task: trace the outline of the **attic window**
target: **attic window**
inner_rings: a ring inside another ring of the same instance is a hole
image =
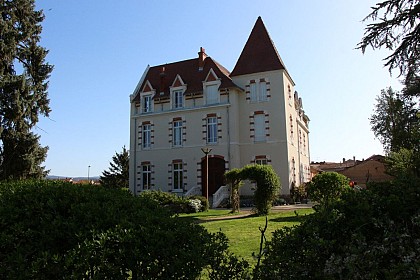
[[[206,104],[214,104],[219,103],[219,91],[218,89],[219,85],[217,84],[211,84],[206,86]]]
[[[150,94],[148,95],[144,95],[142,98],[142,112],[145,113],[152,112],[153,110],[153,106],[152,95]]]
[[[177,91],[173,91],[172,96],[172,104],[174,109],[179,108],[185,107],[184,106],[184,102],[183,91],[181,90],[175,90]]]

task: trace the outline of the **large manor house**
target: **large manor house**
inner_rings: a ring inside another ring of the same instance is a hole
[[[135,195],[145,190],[160,190],[181,195],[198,194],[211,197],[221,188],[226,188],[223,176],[226,171],[250,164],[267,164],[272,166],[279,177],[282,185],[281,194],[288,195],[292,186],[301,184],[310,180],[309,119],[303,109],[302,101],[295,89],[295,84],[273,43],[260,16],[256,22],[233,70],[230,72],[210,56],[201,47],[196,58],[146,68],[130,99],[131,104],[130,123],[130,189]],[[241,189],[241,195],[252,195],[254,186],[252,182],[247,182]]]

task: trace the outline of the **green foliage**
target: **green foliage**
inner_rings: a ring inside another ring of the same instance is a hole
[[[152,190],[141,192],[140,197],[144,197],[152,200],[156,202],[160,205],[168,209],[173,213],[193,213],[199,211],[203,211],[208,210],[209,204],[206,198],[199,196],[185,198],[177,195],[165,192]],[[192,200],[198,200],[200,203],[198,209],[193,205]]]
[[[387,0],[376,4],[373,8],[371,12],[363,21],[370,20],[377,21],[367,25],[364,36],[358,46],[364,53],[366,49],[369,45],[374,49],[379,49],[383,47],[394,52],[383,60],[386,61],[385,65],[391,70],[398,68],[401,75],[405,75],[405,82],[406,86],[413,82],[417,83],[417,89],[420,85],[419,72],[419,50],[420,24],[418,20],[420,17],[420,2],[411,0]],[[417,90],[416,95],[420,94]]]
[[[303,277],[313,279],[420,279],[420,210],[418,206],[418,202],[420,195],[420,185],[417,181],[401,185],[397,182],[370,185],[367,190],[346,192],[342,194],[342,198],[331,203],[328,208],[317,208],[315,213],[302,222],[299,226],[278,230],[274,232],[272,240],[268,242],[266,256],[257,275],[259,279],[299,279]]]
[[[235,194],[238,189],[242,180],[250,180],[255,181],[257,186],[254,195],[254,202],[256,206],[256,211],[258,215],[267,215],[272,207],[272,203],[275,199],[280,187],[280,180],[271,165],[257,165],[254,164],[245,166],[241,169],[234,169],[225,173],[225,177],[231,186],[233,197],[237,196],[237,207],[239,211],[239,194]],[[232,204],[236,204],[236,200],[234,200]],[[236,206],[234,206],[234,211]]]
[[[199,225],[174,217],[172,213],[147,197],[135,197],[126,191],[102,188],[90,185],[73,185],[68,183],[51,181],[28,181],[24,182],[0,183],[0,275],[6,279],[126,279],[131,275],[132,279],[196,279],[205,267],[216,271],[219,265],[224,266],[227,246],[222,234],[211,234]]]
[[[326,207],[332,203],[340,198],[342,194],[349,190],[351,190],[349,184],[349,179],[343,175],[335,172],[325,172],[318,174],[307,184],[307,188],[308,196],[312,199],[320,203],[321,207]]]
[[[308,194],[307,193],[307,184],[305,183],[298,186],[293,185],[290,191],[290,195],[294,202],[301,202],[306,199],[307,199]]]
[[[101,177],[100,175],[100,184],[105,187],[112,188],[129,188],[129,154],[128,150],[124,146],[121,153],[116,153],[112,158],[112,162],[110,162],[110,166],[109,171],[104,170]]]
[[[230,195],[230,199],[232,207],[232,213],[239,212],[240,204],[240,200],[239,189],[242,183],[241,174],[241,170],[242,169],[234,168],[224,174],[226,181],[230,186],[231,193]]]
[[[385,90],[382,90],[380,95],[376,99],[377,102],[374,113],[370,118],[371,128],[375,135],[381,142],[387,152],[396,152],[402,148],[413,149],[420,152],[420,119],[418,115],[418,107],[414,98],[405,96],[403,96],[390,87]]]
[[[208,211],[209,207],[209,202],[204,196],[194,195],[195,196],[190,196],[186,198],[189,200],[196,199],[200,201],[201,203],[201,207],[199,211],[200,212]]]
[[[39,45],[42,28],[41,23],[44,18],[42,11],[35,11],[34,0],[13,0],[9,1],[2,1],[1,8],[0,33],[1,42],[0,53],[0,179],[13,179],[36,178],[44,177],[48,172],[41,165],[45,159],[48,148],[40,146],[39,137],[30,130],[38,123],[40,115],[48,116],[50,112],[49,101],[47,92],[48,86],[48,80],[53,67],[44,61],[48,51]]]
[[[407,180],[405,181],[414,180],[420,180],[420,154],[413,149],[407,149],[403,148],[396,152],[392,152],[387,156],[386,161],[388,167],[386,172],[400,180]]]

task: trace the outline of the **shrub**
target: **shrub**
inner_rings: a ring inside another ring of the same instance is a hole
[[[320,203],[321,207],[328,206],[332,202],[340,198],[341,195],[347,191],[351,190],[349,183],[349,179],[343,175],[335,172],[325,172],[318,174],[307,184],[307,188],[308,196],[312,199]]]
[[[196,195],[194,196],[190,196],[186,198],[190,200],[194,199],[192,200],[198,200],[196,199],[200,200],[201,204],[201,207],[199,211],[202,212],[207,211],[209,208],[209,203],[207,199],[203,196],[200,196]]]
[[[148,197],[134,197],[130,193],[119,190],[102,188],[90,185],[74,185],[62,182],[44,181],[0,183],[0,261],[0,275],[6,279],[128,279],[130,274],[132,279],[196,279],[205,267],[216,270],[226,262],[227,248],[222,234],[210,234],[201,226],[178,218],[169,211]]]
[[[409,184],[389,183],[369,185],[367,190],[346,192],[342,194],[340,199],[332,201],[327,207],[320,207],[298,226],[275,231],[271,240],[267,243],[265,259],[256,275],[260,279],[299,279],[303,278],[322,279],[420,279],[420,209],[417,204],[420,196],[420,185],[417,181]]]
[[[183,197],[173,194],[165,192],[159,191],[152,190],[148,191],[145,191],[140,194],[140,197],[146,197],[149,199],[156,201],[159,205],[163,206],[169,210],[173,213],[177,214],[184,213],[191,213],[196,212],[194,207],[190,205],[189,201]]]

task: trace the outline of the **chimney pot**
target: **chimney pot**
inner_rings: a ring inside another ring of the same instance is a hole
[[[198,53],[198,63],[199,71],[202,71],[204,67],[204,61],[207,56],[205,52],[205,49],[202,47],[200,47],[200,51]]]

